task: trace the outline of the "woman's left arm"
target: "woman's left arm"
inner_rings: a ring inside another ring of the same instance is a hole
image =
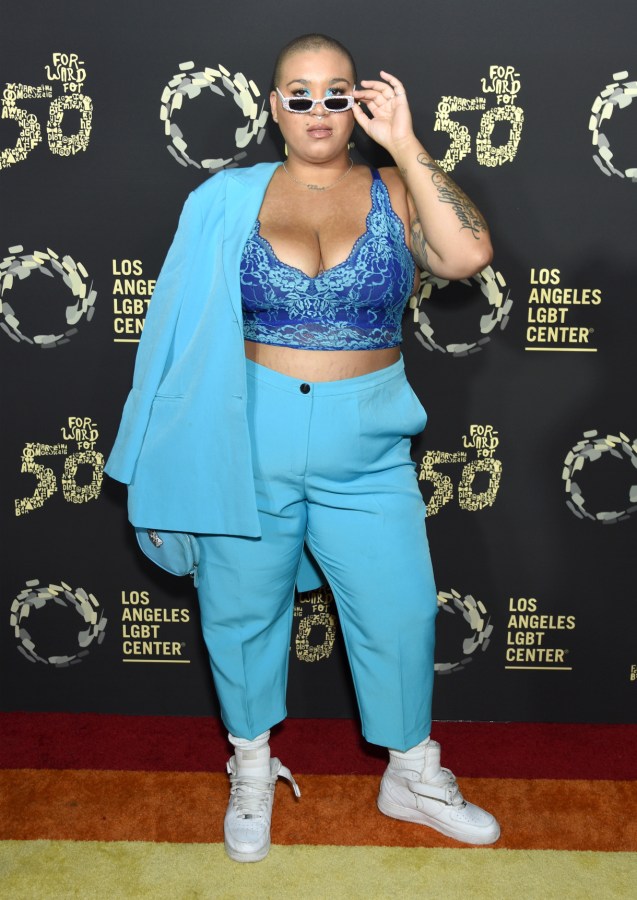
[[[362,89],[355,92],[356,99],[365,103],[372,115],[370,120],[358,106],[353,107],[355,119],[367,134],[391,154],[406,184],[410,221],[410,250],[420,268],[444,278],[457,279],[468,277],[485,268],[491,261],[493,253],[487,225],[477,207],[437,164],[414,135],[410,110],[404,88],[400,81],[389,73],[381,71],[382,81],[361,81]]]

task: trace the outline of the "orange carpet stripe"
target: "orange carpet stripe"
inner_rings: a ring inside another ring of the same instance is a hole
[[[22,840],[145,841],[180,843],[212,843],[222,841],[222,822],[228,794],[227,777],[221,773],[193,773],[15,769],[0,771],[0,839]],[[637,819],[626,813],[637,804],[637,781],[578,781],[462,778],[462,790],[470,800],[491,810],[500,821],[503,834],[497,848],[614,851],[637,851]],[[304,796],[297,801],[285,782],[278,783],[272,833],[273,843],[352,846],[457,847],[456,843],[429,829],[383,817],[374,806],[379,781],[376,776],[302,775],[298,779]]]

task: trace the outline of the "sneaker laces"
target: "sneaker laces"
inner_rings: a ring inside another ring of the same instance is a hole
[[[267,813],[271,795],[278,777],[285,777],[292,785],[296,796],[300,797],[301,793],[296,782],[289,769],[281,764],[277,758],[271,759],[272,769],[270,776],[256,776],[237,773],[232,759],[227,761],[227,771],[230,777],[231,787],[230,794],[232,803],[238,817],[249,819],[262,817]]]

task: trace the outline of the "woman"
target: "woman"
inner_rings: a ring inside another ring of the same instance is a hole
[[[390,816],[427,825],[459,840],[482,845],[498,840],[499,827],[492,815],[464,801],[451,772],[440,767],[440,746],[430,738],[436,596],[425,530],[425,510],[410,455],[410,438],[425,426],[426,413],[406,381],[399,349],[401,315],[418,280],[416,266],[446,278],[467,278],[490,263],[492,252],[487,227],[473,204],[438,167],[415,137],[403,84],[387,71],[357,88],[353,59],[341,43],[322,35],[304,35],[282,49],[275,70],[270,109],[287,145],[287,162],[219,173],[190,194],[154,293],[137,358],[134,381],[107,472],[129,484],[129,516],[135,526],[196,533],[201,556],[197,576],[202,623],[222,715],[235,751],[227,766],[232,788],[224,826],[226,852],[237,861],[256,861],[268,854],[274,785],[279,775],[295,781],[269,750],[269,728],[283,719],[295,581],[302,590],[313,586],[311,565],[318,561],[335,595],[366,739],[390,748],[390,762],[379,789],[378,809]],[[379,171],[352,165],[347,146],[355,123],[391,154],[397,166]]]

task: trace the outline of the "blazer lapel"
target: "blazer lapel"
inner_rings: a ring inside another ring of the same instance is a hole
[[[240,257],[249,234],[256,220],[268,185],[279,163],[262,163],[248,169],[229,170],[226,190],[223,253],[224,271],[234,313],[238,323],[242,326],[242,316],[240,286],[238,275]]]

